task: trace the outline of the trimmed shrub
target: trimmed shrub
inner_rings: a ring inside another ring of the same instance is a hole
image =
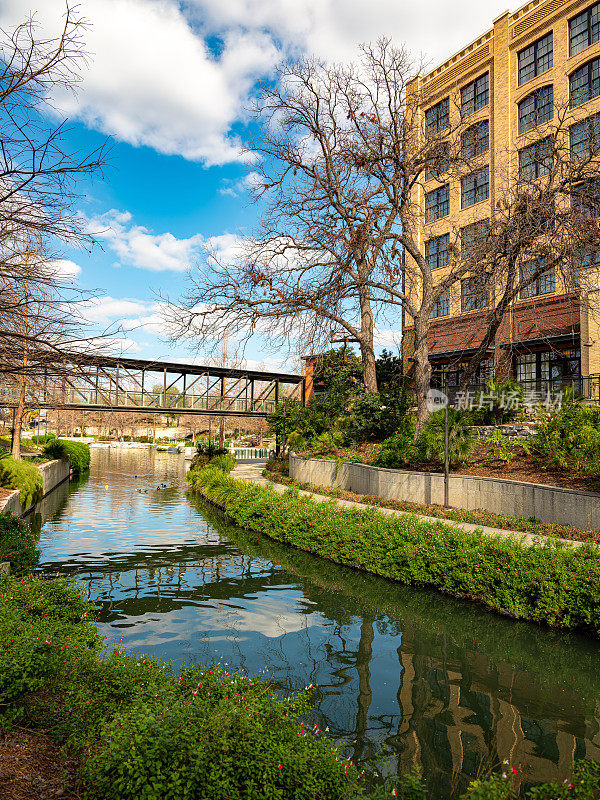
[[[216,456],[209,461],[209,465],[222,471],[227,474],[234,470],[237,464],[236,458],[231,454],[228,453]]]
[[[383,438],[391,436],[402,424],[410,404],[407,394],[399,388],[384,389],[379,393],[364,393],[356,397],[350,404],[347,415],[340,424],[342,428],[351,440],[361,442],[369,440],[381,441]]]
[[[11,574],[18,576],[25,574],[37,565],[39,558],[39,552],[36,546],[35,538],[31,528],[18,518],[10,514],[0,515],[0,562],[9,562]]]
[[[56,439],[45,446],[43,450],[44,454],[55,459],[69,459],[71,468],[74,474],[79,474],[89,469],[90,465],[90,449],[88,445],[83,443],[66,440]]]
[[[600,551],[590,543],[575,548],[550,539],[527,546],[516,537],[488,536],[480,532],[467,532],[443,522],[426,522],[411,514],[394,517],[369,509],[349,509],[332,502],[318,502],[300,495],[294,488],[281,495],[269,487],[237,481],[214,468],[195,473],[191,480],[192,487],[217,504],[239,525],[336,562],[414,586],[435,588],[445,593],[476,601],[503,614],[566,629],[584,629],[596,636],[600,635]]]
[[[0,458],[0,486],[20,490],[20,501],[22,506],[26,507],[38,501],[43,496],[43,482],[41,474],[35,465],[22,461],[15,460],[11,455],[2,455]]]

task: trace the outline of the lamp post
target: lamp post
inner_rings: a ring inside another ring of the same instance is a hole
[[[450,508],[449,501],[449,421],[448,417],[449,415],[448,408],[449,404],[447,399],[444,409],[444,448],[445,452],[444,455],[444,508]]]

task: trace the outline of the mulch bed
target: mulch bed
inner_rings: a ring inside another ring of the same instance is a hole
[[[65,757],[60,748],[44,732],[19,730],[0,737],[0,800],[40,800],[40,798],[65,798],[65,800],[74,800],[82,797],[77,790],[77,777],[78,763]]]
[[[600,492],[600,479],[581,475],[573,471],[551,465],[547,458],[534,458],[526,454],[522,448],[515,444],[513,450],[513,457],[508,463],[498,457],[494,457],[493,446],[482,444],[474,448],[468,462],[453,470],[455,474],[478,476],[534,483],[575,490]],[[350,461],[360,459],[361,463],[372,464],[379,447],[379,443],[366,443],[352,448],[337,448],[327,454],[320,454],[320,457]],[[436,462],[408,464],[405,469],[415,471],[440,473],[444,468]]]

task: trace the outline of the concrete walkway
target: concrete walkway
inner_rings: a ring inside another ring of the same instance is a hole
[[[558,537],[541,535],[495,528],[463,522],[459,522],[444,518],[433,517],[401,511],[380,506],[375,506],[333,497],[303,490],[299,490],[300,495],[309,497],[318,502],[334,501],[341,506],[349,508],[366,509],[372,509],[391,516],[416,516],[422,521],[432,523],[442,522],[447,525],[467,531],[483,531],[484,535],[495,536],[501,536],[518,540],[520,543],[529,545],[544,543],[550,541],[559,542],[572,547],[579,547],[583,545],[582,541],[562,539]],[[256,462],[240,464],[231,473],[234,478],[272,487],[277,493],[283,493],[291,487],[265,479],[262,475],[266,462]]]

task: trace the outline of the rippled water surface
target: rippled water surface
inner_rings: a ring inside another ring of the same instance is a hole
[[[207,662],[220,657],[252,674],[264,670],[281,689],[296,689],[311,683],[319,686],[314,717],[361,760],[382,752],[388,755],[387,768],[405,770],[418,763],[438,797],[446,797],[454,786],[463,787],[483,766],[507,759],[517,765],[525,783],[568,776],[574,757],[600,758],[600,676],[598,643],[498,618],[469,605],[346,570],[233,527],[185,493],[185,461],[181,455],[119,449],[93,451],[90,477],[60,488],[47,500],[40,542],[43,568],[64,572],[86,581],[92,598],[103,601],[102,634],[123,639],[127,646],[181,663],[189,660]]]

